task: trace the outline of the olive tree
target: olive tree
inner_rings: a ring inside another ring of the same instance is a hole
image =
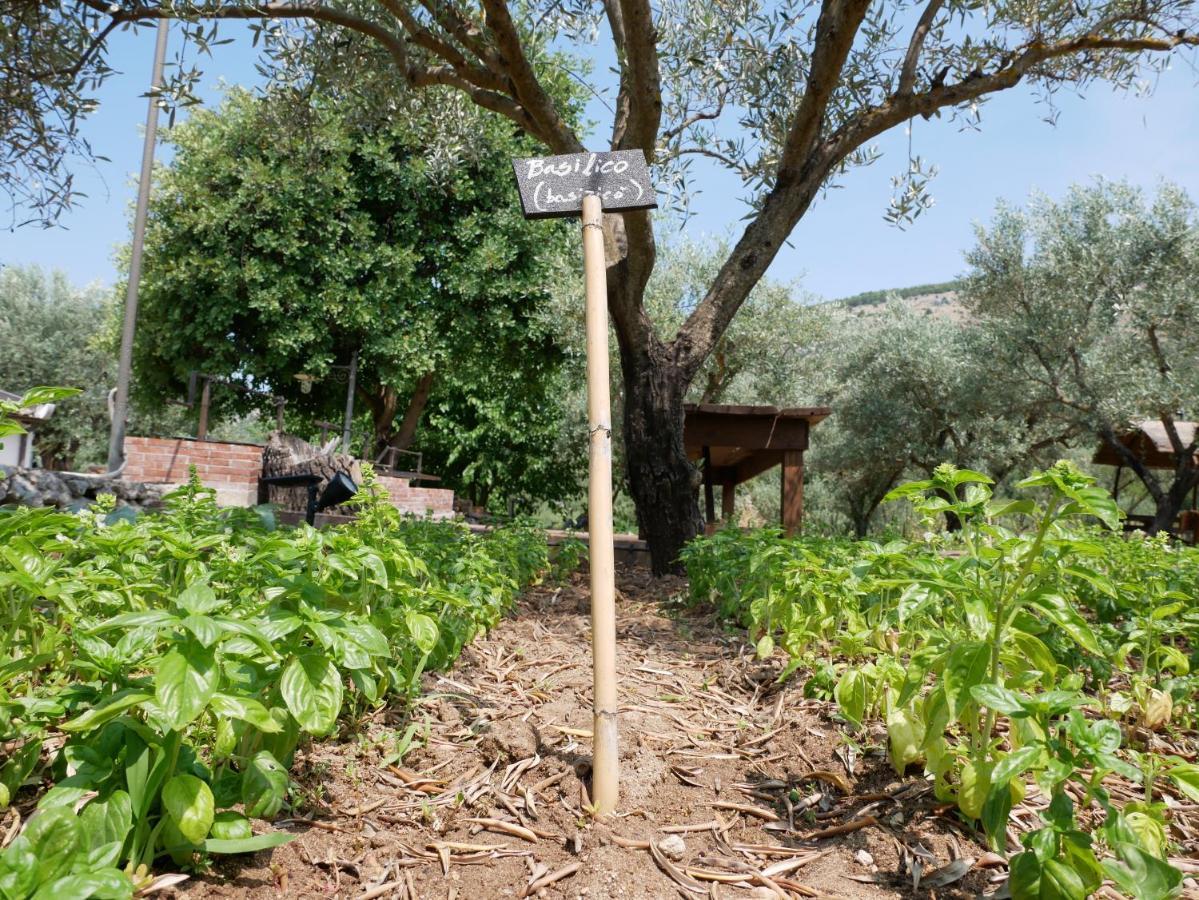
[[[1199,483],[1196,437],[1178,427],[1178,422],[1199,412],[1199,210],[1180,188],[1164,184],[1152,201],[1127,184],[1101,182],[1089,187],[1074,187],[1060,203],[1039,195],[1023,211],[1001,203],[989,228],[978,228],[976,247],[967,256],[973,270],[965,283],[964,301],[988,341],[994,379],[1007,383],[1029,403],[1067,427],[1093,436],[1110,447],[1143,483],[1156,508],[1151,532],[1171,527],[1188,493]],[[1158,419],[1169,439],[1175,466],[1161,475],[1147,467],[1139,452],[1119,440],[1136,422]]]
[[[865,534],[880,502],[905,477],[927,478],[943,461],[989,473],[1000,483],[1031,460],[1046,462],[1074,435],[1076,429],[1052,416],[1005,380],[996,378],[989,344],[972,324],[956,317],[928,315],[895,300],[879,315],[863,315],[847,309],[817,349],[825,374],[825,391],[819,398],[834,409],[830,420],[823,424],[812,453],[812,471],[827,476],[834,495],[859,537]]]
[[[62,271],[46,272],[37,267],[4,266],[0,271],[0,389],[21,392],[40,385],[68,385],[79,389],[79,394],[60,401],[52,417],[37,428],[37,446],[43,467],[54,469],[78,469],[104,460],[108,427],[107,394],[115,373],[115,358],[106,350],[105,322],[109,306],[107,293],[99,284],[76,288]]]
[[[750,208],[744,226],[684,325],[668,340],[656,333],[643,301],[655,258],[654,222],[646,211],[605,217],[609,307],[620,350],[624,392],[623,427],[630,487],[657,572],[667,569],[702,523],[695,497],[697,473],[686,457],[682,439],[683,399],[717,342],[813,201],[834,180],[875,157],[871,141],[916,116],[959,115],[974,119],[986,97],[1027,81],[1048,94],[1063,86],[1075,91],[1097,80],[1128,86],[1149,64],[1165,64],[1175,47],[1198,44],[1199,16],[1189,0],[1033,0],[984,4],[903,0],[666,0],[655,7],[647,0],[533,0],[529,2],[437,0],[63,0],[7,5],[0,34],[0,120],[4,185],[37,210],[53,216],[70,191],[66,156],[83,148],[77,123],[90,102],[90,87],[109,73],[105,41],[114,29],[170,18],[186,21],[189,40],[201,50],[213,42],[219,20],[248,20],[265,41],[267,68],[294,82],[292,63],[349,87],[368,68],[390,67],[395,90],[451,86],[558,154],[582,151],[589,136],[565,114],[548,83],[567,75],[592,84],[589,66],[554,49],[602,40],[615,62],[614,92],[604,134],[593,139],[615,150],[643,150],[666,190],[687,184],[688,162],[702,156],[728,168],[742,179]],[[923,207],[921,167],[905,165],[907,185],[898,192],[893,217],[912,216]],[[196,76],[181,65],[175,84],[184,90]]]

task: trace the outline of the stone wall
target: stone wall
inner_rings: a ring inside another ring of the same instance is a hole
[[[119,504],[136,507],[153,507],[159,505],[164,489],[160,486],[129,480],[55,472],[50,470],[0,466],[0,503],[34,507],[52,506],[62,508],[80,508],[88,506],[101,493],[115,494]]]

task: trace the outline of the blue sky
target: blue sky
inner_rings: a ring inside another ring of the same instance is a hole
[[[870,168],[855,170],[811,209],[768,273],[779,280],[798,279],[805,290],[831,299],[867,290],[946,280],[963,271],[962,254],[973,241],[972,223],[987,220],[998,198],[1021,202],[1035,189],[1059,196],[1069,184],[1101,176],[1152,187],[1161,179],[1175,180],[1199,200],[1199,105],[1192,59],[1179,56],[1147,98],[1096,87],[1085,96],[1059,95],[1056,127],[1042,121],[1047,111],[1023,87],[995,97],[985,105],[981,131],[961,133],[953,122],[915,120],[912,151],[940,169],[931,186],[937,204],[904,231],[882,219],[892,192],[891,178],[905,169],[908,138],[901,127],[878,142],[884,156]],[[112,160],[78,168],[77,183],[89,196],[53,230],[26,228],[0,233],[0,263],[63,268],[77,283],[115,280],[114,249],[128,240],[128,217],[140,155],[153,41],[153,29],[114,36],[110,60],[123,73],[107,82],[100,95],[101,107],[86,124],[85,134],[96,151]],[[736,200],[742,195],[732,176],[704,173],[688,230],[697,234],[735,234],[745,209]],[[214,49],[214,58],[205,61],[204,96],[213,101],[219,97],[219,82],[255,84],[254,53],[246,39]]]

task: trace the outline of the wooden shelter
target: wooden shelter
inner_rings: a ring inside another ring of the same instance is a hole
[[[1164,424],[1159,420],[1144,420],[1120,436],[1119,440],[1149,469],[1174,470],[1177,464],[1174,448]],[[1104,442],[1097,449],[1092,460],[1094,464],[1116,466],[1112,490],[1113,499],[1119,500],[1126,460],[1116,449]],[[1172,531],[1193,544],[1199,537],[1199,485],[1191,497],[1191,509],[1182,511],[1181,520]],[[1194,441],[1199,423],[1188,421],[1175,421],[1175,427],[1179,438],[1184,446],[1190,446]],[[1153,516],[1126,514],[1125,529],[1148,527],[1153,520]],[[1199,452],[1194,461],[1199,465]]]
[[[699,404],[688,404],[685,408],[684,443],[689,458],[703,462],[703,485],[706,521],[715,523],[714,485],[722,487],[721,519],[731,519],[736,486],[777,465],[782,465],[781,510],[782,525],[789,536],[802,528],[803,508],[803,455],[808,446],[810,428],[830,415],[830,409],[823,407],[793,407]]]
[[[1120,436],[1120,442],[1137,456],[1146,468],[1173,470],[1176,466],[1175,452],[1164,424],[1159,420],[1146,420],[1136,424],[1134,428]],[[1093,458],[1093,463],[1121,468],[1125,465],[1124,458],[1112,447],[1105,442],[1100,445]],[[1175,425],[1178,435],[1184,446],[1188,446],[1194,441],[1197,422],[1177,421]]]

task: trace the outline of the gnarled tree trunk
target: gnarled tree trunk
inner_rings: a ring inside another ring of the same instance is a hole
[[[389,447],[404,450],[412,444],[431,392],[436,372],[431,370],[422,375],[415,386],[398,429],[393,432],[393,426],[400,409],[400,394],[393,386],[381,385],[373,390],[360,392],[372,414],[372,425],[374,436],[373,454],[377,455]]]
[[[1199,472],[1194,465],[1185,461],[1175,472],[1175,477],[1169,488],[1154,496],[1155,504],[1154,518],[1148,529],[1148,534],[1156,534],[1162,531],[1171,531],[1190,494],[1199,480]]]
[[[703,530],[697,497],[700,473],[687,457],[683,442],[684,400],[689,381],[668,362],[641,355],[623,365],[624,385],[624,432],[625,458],[630,492],[635,504],[640,530],[650,547],[653,573],[662,575],[674,569],[683,546]]]

